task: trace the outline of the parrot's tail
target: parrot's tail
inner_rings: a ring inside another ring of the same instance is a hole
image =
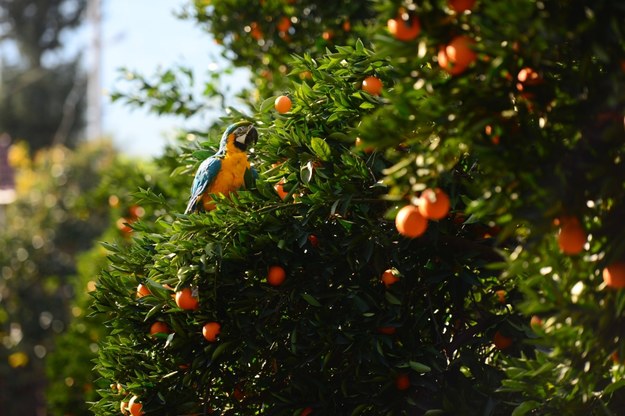
[[[197,203],[197,201],[195,198],[191,198],[189,201],[184,213],[185,215],[188,214],[189,214],[195,210],[195,207]]]

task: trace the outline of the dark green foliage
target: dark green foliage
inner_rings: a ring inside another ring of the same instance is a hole
[[[367,155],[352,146],[354,128],[365,114],[362,103],[379,104],[379,100],[360,91],[359,82],[367,74],[388,72],[388,66],[358,44],[317,60],[303,59],[296,70],[310,70],[313,79],[292,91],[295,104],[291,114],[273,119],[270,105],[263,105],[255,119],[261,134],[253,162],[261,175],[253,188],[221,201],[214,212],[180,216],[187,190],[179,188],[177,205],[171,205],[171,194],[158,198],[148,191],[142,204],[154,203],[168,212],[154,224],[139,223],[140,232],[130,250],[110,245],[112,269],[102,274],[96,297],[96,310],[107,314],[112,336],[103,344],[98,369],[109,383],[123,383],[125,393],[106,392],[95,413],[110,412],[134,394],[141,398],[147,411],[171,415],[200,411],[209,407],[224,414],[289,414],[309,406],[325,414],[424,412],[429,409],[463,409],[466,415],[490,405],[503,415],[507,406],[491,394],[502,376],[495,368],[481,363],[490,355],[490,336],[506,318],[517,319],[495,304],[489,288],[496,284],[495,275],[482,266],[496,256],[490,240],[472,241],[474,228],[449,219],[432,225],[427,237],[414,242],[400,238],[385,214],[393,206],[380,198],[388,189],[378,181],[389,164],[381,154]],[[199,289],[200,311],[189,313],[176,307],[165,284],[177,289],[190,286]],[[268,266],[279,265],[287,271],[286,283],[274,289],[265,282]],[[207,343],[200,334],[203,323],[217,320],[223,327],[218,343]],[[401,273],[401,281],[387,290],[380,281],[383,271],[393,266]],[[153,339],[148,333],[152,322],[165,321],[174,333]],[[412,388],[406,392],[396,390],[395,377],[408,374]],[[148,285],[154,295],[137,299],[134,291],[139,281]],[[287,196],[282,201],[272,187],[284,177]],[[468,331],[461,343],[452,334]],[[484,338],[473,338],[476,324]],[[201,160],[206,152],[194,152]],[[512,336],[518,330],[506,327]],[[235,398],[237,389],[245,398]]]

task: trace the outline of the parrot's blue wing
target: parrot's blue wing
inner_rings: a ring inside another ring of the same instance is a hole
[[[209,157],[201,163],[196,173],[191,190],[191,196],[184,214],[187,214],[193,211],[204,193],[217,176],[221,168],[221,160],[217,157]]]

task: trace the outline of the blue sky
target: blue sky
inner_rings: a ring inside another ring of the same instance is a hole
[[[102,67],[102,87],[104,92],[123,88],[119,81],[120,75],[118,69],[122,67],[137,71],[145,75],[152,75],[158,67],[167,68],[179,64],[193,68],[198,81],[206,79],[209,70],[218,70],[228,65],[220,56],[220,48],[207,32],[194,25],[192,21],[180,20],[174,16],[174,12],[181,9],[192,0],[102,0],[103,6],[102,40],[103,44]],[[103,96],[103,127],[105,135],[112,137],[118,148],[122,151],[131,155],[148,157],[160,154],[173,130],[183,126],[201,126],[210,124],[210,120],[197,118],[187,121],[176,118],[151,115],[142,109],[133,109],[120,102],[112,104],[108,97]],[[247,83],[246,71],[239,71],[236,76],[230,77],[228,81],[239,88]],[[218,117],[221,111],[217,111],[207,117]]]

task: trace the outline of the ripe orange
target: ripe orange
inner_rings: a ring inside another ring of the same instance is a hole
[[[137,298],[140,298],[144,296],[151,295],[151,292],[147,286],[142,284],[139,284],[137,288],[136,295]]]
[[[132,205],[128,210],[131,217],[135,219],[143,217],[145,214],[145,209],[142,207],[138,205]]]
[[[109,205],[113,208],[115,208],[119,206],[119,197],[116,195],[110,195],[108,199]]]
[[[203,327],[202,331],[204,338],[210,342],[215,342],[221,330],[221,326],[219,323],[215,322],[207,322]]]
[[[409,238],[415,238],[424,234],[427,228],[428,223],[426,218],[420,213],[418,207],[411,205],[407,205],[398,211],[395,220],[396,229],[400,234]]]
[[[318,238],[316,235],[312,234],[311,234],[308,236],[308,240],[313,248],[318,248],[319,244]]]
[[[178,306],[179,307],[186,310],[195,310],[199,308],[199,303],[198,299],[194,295],[192,289],[188,288],[184,288],[176,293],[175,297],[175,301]]]
[[[433,220],[443,219],[448,214],[450,207],[450,200],[447,194],[439,188],[427,189],[423,191],[420,198],[419,211],[423,217]]]
[[[538,316],[537,315],[533,315],[530,320],[530,327],[531,327],[535,330],[541,328],[543,323],[542,319]]]
[[[605,284],[609,287],[616,289],[620,289],[625,288],[625,262],[615,262],[604,268],[602,273]]]
[[[267,277],[267,281],[270,285],[275,286],[280,286],[284,281],[286,277],[286,273],[283,267],[277,265],[269,266]]]
[[[379,333],[387,335],[392,335],[396,333],[396,328],[394,327],[378,327],[377,330]]]
[[[237,401],[241,401],[245,398],[245,394],[239,387],[235,387],[233,392],[233,396]]]
[[[274,105],[275,108],[278,113],[282,114],[286,113],[290,111],[292,107],[292,103],[290,98],[289,97],[285,95],[281,95],[276,98]]]
[[[618,351],[614,351],[611,355],[611,358],[614,364],[616,365],[620,365],[621,363],[620,357],[619,356]]]
[[[345,32],[350,32],[351,30],[351,22],[348,20],[347,20],[343,22],[342,27]]]
[[[334,33],[330,30],[327,30],[322,33],[322,37],[325,41],[329,41],[334,37]]]
[[[137,396],[133,396],[129,402],[128,405],[128,411],[129,409],[131,415],[134,416],[141,416],[144,414],[142,410],[143,405],[136,400],[140,400]]]
[[[156,321],[151,325],[150,330],[150,334],[153,335],[159,334],[161,333],[166,334],[170,333],[170,331],[169,326],[165,323],[161,321]]]
[[[288,192],[285,191],[283,186],[286,182],[284,178],[282,178],[275,186],[274,184],[274,188],[280,198],[283,200],[288,196]]]
[[[252,37],[253,38],[258,41],[262,39],[263,39],[263,33],[257,22],[252,22],[250,25],[250,33]]]
[[[476,0],[448,0],[448,5],[451,9],[457,13],[461,13],[465,11],[470,10],[475,6]]]
[[[517,80],[523,84],[517,84],[517,87],[519,90],[523,90],[523,85],[535,85],[539,84],[542,80],[540,76],[533,68],[529,67],[525,67],[520,70],[517,76]]]
[[[411,383],[408,375],[403,373],[398,375],[397,376],[395,380],[395,385],[398,390],[403,391],[407,390],[410,387]]]
[[[388,288],[389,287],[395,283],[400,280],[399,277],[396,276],[396,272],[392,269],[388,269],[383,272],[383,273],[381,277],[381,280],[384,285]]]
[[[312,407],[306,407],[300,412],[300,416],[307,416],[313,413],[313,411]]]
[[[387,20],[387,27],[391,35],[396,39],[402,41],[409,41],[414,39],[420,34],[421,28],[419,20],[413,16],[408,20],[404,20],[400,14],[395,18]]]
[[[282,16],[284,17],[281,17],[276,26],[279,32],[287,32],[291,26],[291,21],[288,17]]]
[[[502,350],[509,348],[513,343],[513,339],[504,335],[499,331],[496,331],[493,337],[493,341],[494,345],[497,349]]]
[[[576,217],[568,217],[560,219],[560,224],[561,224],[558,235],[558,244],[562,253],[569,255],[574,255],[582,252],[587,239],[587,235],[579,221]]]
[[[117,227],[122,233],[127,235],[133,232],[133,230],[130,226],[134,221],[131,219],[123,217],[120,217],[116,222]]]
[[[363,147],[364,143],[362,139],[359,137],[358,136],[355,140],[355,146],[358,147]],[[371,154],[375,149],[374,147],[370,146],[365,146],[364,149],[363,149],[366,154]]]
[[[494,293],[496,293],[498,300],[499,303],[501,304],[505,304],[506,302],[506,291],[504,290],[498,290]]]
[[[476,42],[468,36],[457,36],[447,45],[440,48],[438,55],[438,62],[440,67],[451,75],[458,75],[463,72],[476,60],[477,56],[472,47]]]
[[[362,90],[372,95],[379,96],[382,91],[383,85],[382,81],[378,78],[374,76],[367,76],[362,82]]]

